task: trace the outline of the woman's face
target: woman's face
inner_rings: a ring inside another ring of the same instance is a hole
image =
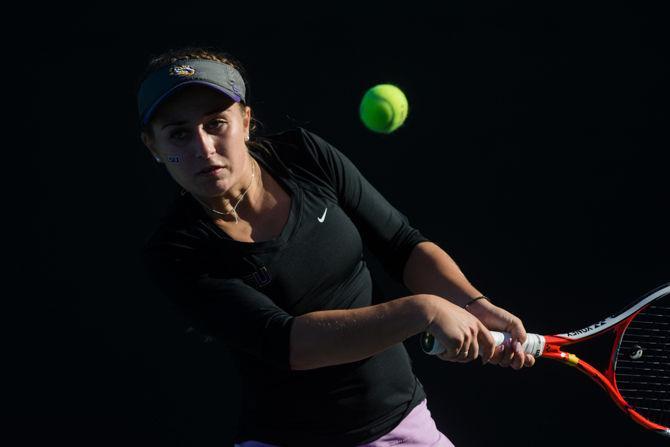
[[[206,86],[195,85],[181,89],[163,102],[156,111],[150,123],[153,136],[142,133],[142,140],[155,157],[159,158],[175,181],[184,189],[203,199],[223,196],[233,196],[232,192],[225,194],[232,186],[240,183],[243,174],[247,169],[247,150],[245,139],[249,132],[250,116],[250,108],[241,109],[239,104],[221,93]],[[218,165],[224,167],[213,174],[206,175],[199,173],[202,169],[214,165]]]

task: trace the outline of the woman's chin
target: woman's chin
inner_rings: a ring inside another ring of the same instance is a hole
[[[205,197],[216,197],[220,196],[224,193],[230,188],[230,184],[224,179],[220,179],[217,181],[213,181],[206,184],[200,184],[196,189],[198,194]]]

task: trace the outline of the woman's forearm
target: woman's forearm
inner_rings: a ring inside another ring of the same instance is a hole
[[[437,245],[432,242],[421,242],[415,246],[404,268],[403,279],[405,286],[413,293],[419,294],[423,293],[435,295],[448,299],[455,304],[462,306],[474,297],[482,295],[467,279],[453,259]]]
[[[430,301],[437,298],[421,294],[402,297],[376,305],[353,309],[318,311],[296,317],[293,323],[290,338],[290,367],[295,370],[305,370],[358,361],[374,355],[426,329],[430,323],[432,314]]]

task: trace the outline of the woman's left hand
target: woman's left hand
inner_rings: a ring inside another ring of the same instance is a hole
[[[507,311],[499,307],[494,305],[485,299],[480,299],[469,305],[467,310],[475,316],[490,330],[507,332],[511,334],[512,338],[512,343],[507,348],[503,345],[498,346],[495,350],[493,356],[487,359],[483,358],[482,361],[486,363],[498,364],[499,366],[506,367],[510,366],[517,370],[523,367],[530,367],[534,365],[536,359],[530,354],[525,354],[520,346],[526,341],[527,335],[522,322],[519,318]]]

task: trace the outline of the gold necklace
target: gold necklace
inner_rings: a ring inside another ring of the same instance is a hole
[[[249,155],[252,162],[252,174],[249,185],[241,195],[232,210],[227,212],[221,212],[217,210],[211,208],[199,199],[198,200],[209,210],[214,213],[222,216],[226,216],[231,213],[234,213],[235,220],[235,224],[239,223],[238,216],[236,210],[237,206],[241,203],[242,200],[249,190],[253,181],[255,177],[255,170],[256,163],[254,159]]]

